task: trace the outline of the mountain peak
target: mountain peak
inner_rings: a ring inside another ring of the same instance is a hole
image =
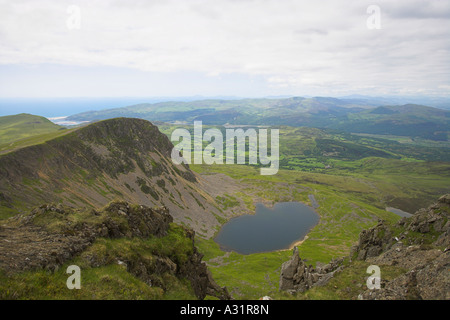
[[[131,153],[140,152],[153,151],[158,150],[163,156],[170,156],[173,145],[167,137],[159,131],[158,127],[146,120],[135,118],[115,118],[92,123],[74,132],[74,134],[84,141],[89,141],[97,144],[101,144],[118,149],[122,149],[122,151]]]
[[[213,200],[198,182],[198,177],[186,164],[176,165],[171,160],[173,145],[167,136],[160,132],[158,128],[148,121],[134,118],[118,118],[93,123],[43,143],[15,150],[0,157],[0,207],[7,207],[9,212],[22,212],[44,203],[54,202],[72,206],[100,207],[113,200],[118,199],[148,206],[167,206],[176,220],[191,224],[195,231],[207,233],[210,237],[219,223],[213,214],[220,214]],[[205,224],[212,228],[201,228]]]

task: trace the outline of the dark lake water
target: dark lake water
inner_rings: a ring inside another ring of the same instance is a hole
[[[231,251],[235,251],[242,254],[247,254],[272,251],[289,248],[291,244],[297,241],[302,240],[309,230],[319,222],[319,217],[310,207],[298,202],[284,202],[280,203],[276,203],[273,208],[268,208],[261,204],[256,204],[256,211],[254,215],[246,215],[238,217],[232,219],[224,225],[215,240],[223,250]]]
[[[394,213],[400,216],[400,217],[404,217],[408,218],[412,216],[412,214],[401,210],[396,208],[391,207],[387,207],[386,210],[387,211]]]

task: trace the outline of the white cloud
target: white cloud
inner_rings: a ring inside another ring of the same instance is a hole
[[[377,5],[381,8],[381,30],[369,30],[366,26],[368,1],[341,1],[331,0],[317,1],[273,0],[177,0],[165,1],[120,0],[78,1],[24,0],[4,1],[0,2],[0,64],[7,65],[32,64],[57,64],[73,66],[104,66],[132,68],[152,72],[196,72],[211,76],[230,73],[264,76],[270,85],[291,89],[292,93],[309,88],[341,92],[357,89],[373,92],[375,86],[382,92],[406,90],[424,90],[429,93],[444,93],[450,82],[450,16],[450,2],[437,0],[430,3],[418,0],[378,1]],[[81,30],[70,30],[65,26],[69,15],[66,10],[69,5],[78,5],[81,10]]]

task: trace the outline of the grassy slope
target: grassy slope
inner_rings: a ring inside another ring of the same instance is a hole
[[[26,138],[33,136],[44,134],[52,133],[63,129],[62,127],[57,125],[53,123],[49,120],[43,117],[27,114],[19,114],[16,115],[0,117],[0,145],[9,143]]]
[[[22,148],[43,143],[67,134],[77,129],[60,129],[60,130],[48,133],[34,135],[11,142],[6,143],[4,144],[0,144],[0,155],[8,153],[16,150]]]

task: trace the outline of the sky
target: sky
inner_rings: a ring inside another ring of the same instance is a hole
[[[99,97],[225,96],[256,97],[291,95],[302,96],[340,96],[359,94],[376,96],[389,95],[419,95],[450,96],[450,0],[425,1],[417,0],[330,0],[310,1],[288,0],[72,0],[0,0],[0,98]]]

